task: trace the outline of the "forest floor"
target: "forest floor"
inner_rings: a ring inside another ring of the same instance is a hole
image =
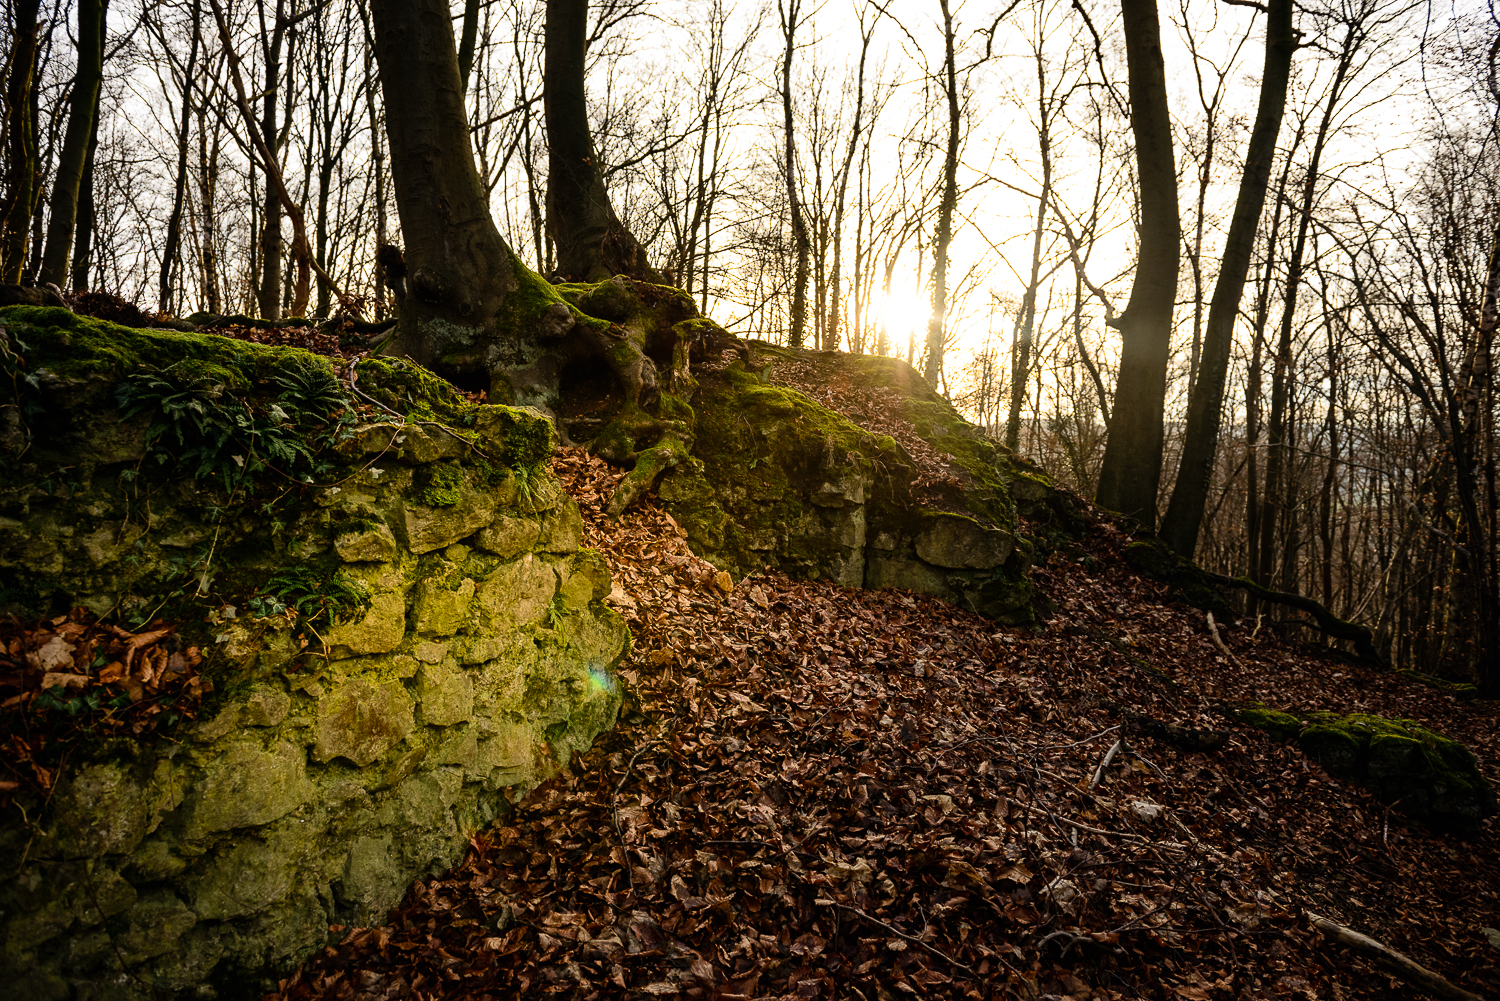
[[[1467,841],[1417,828],[1358,788],[1328,775],[1299,751],[1215,713],[1226,702],[1412,717],[1469,744],[1492,783],[1500,778],[1500,706],[1454,697],[1239,623],[1219,624],[1230,657],[1215,648],[1203,612],[1166,600],[1163,586],[1137,576],[1120,558],[1129,535],[1102,517],[1075,551],[1053,553],[1033,577],[1058,608],[1041,630],[1005,628],[919,594],[848,589],[763,573],[723,590],[713,568],[693,555],[669,514],[650,501],[612,522],[602,512],[620,473],[579,450],[559,451],[553,464],[615,575],[611,603],[627,617],[636,641],[620,672],[627,696],[619,727],[476,839],[467,859],[449,874],[419,881],[383,928],[334,928],[339,940],[284,982],[274,1000],[527,997],[844,998],[1410,998],[1412,990],[1307,927],[1309,909],[1376,938],[1470,990],[1500,997],[1500,947],[1484,930],[1500,927],[1500,827]],[[1228,737],[1218,751],[1189,751],[1140,731],[1142,718]]]

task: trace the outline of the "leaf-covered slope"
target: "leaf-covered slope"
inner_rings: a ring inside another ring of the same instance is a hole
[[[288,983],[278,998],[540,997],[1129,998],[1409,998],[1411,989],[1327,943],[1300,920],[1310,908],[1388,943],[1474,992],[1500,991],[1500,953],[1487,937],[1500,927],[1500,842],[1492,819],[1468,842],[1428,832],[1282,743],[1222,715],[1220,705],[1256,703],[1407,718],[1466,743],[1491,782],[1500,766],[1500,721],[1492,704],[1463,702],[1390,673],[1371,672],[1233,625],[1220,627],[1229,656],[1216,649],[1202,612],[1165,600],[1162,586],[1134,574],[1122,558],[1128,535],[1097,521],[1068,559],[1057,554],[1033,575],[1058,608],[1045,633],[1005,628],[917,593],[857,590],[763,573],[725,593],[668,513],[649,503],[615,523],[601,514],[619,474],[575,451],[555,460],[619,586],[613,596],[637,638],[622,672],[630,687],[620,729],[579,762],[573,774],[537,791],[452,874],[420,883],[384,928],[340,929],[344,939]]]

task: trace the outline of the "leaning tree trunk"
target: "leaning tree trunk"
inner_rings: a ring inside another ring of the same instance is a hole
[[[1110,432],[1102,465],[1096,502],[1154,528],[1163,452],[1165,391],[1180,255],[1180,226],[1171,128],[1156,0],[1121,0],[1128,67],[1132,131],[1135,139],[1141,214],[1141,235],[1135,279],[1127,308],[1114,324],[1121,332],[1122,344]]]
[[[1184,448],[1174,489],[1163,523],[1162,537],[1177,553],[1190,560],[1195,550],[1215,464],[1230,349],[1259,221],[1267,195],[1296,43],[1292,25],[1292,0],[1270,0],[1267,15],[1267,40],[1259,104],[1209,314],[1200,370],[1190,393]]]
[[[65,135],[51,191],[50,217],[39,280],[62,287],[67,284],[81,184],[98,109],[102,75],[106,3],[101,0],[79,0],[77,10],[78,32],[78,66],[75,74]]]
[[[589,128],[585,84],[588,0],[547,0],[545,35],[544,102],[549,150],[549,170],[547,182],[547,225],[556,246],[558,271],[575,281],[598,281],[620,275],[660,285],[663,278],[650,266],[644,249],[618,218],[608,197]]]

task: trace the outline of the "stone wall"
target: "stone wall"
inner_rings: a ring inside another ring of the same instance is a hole
[[[123,441],[72,473],[69,488],[0,486],[0,569],[18,589],[30,558],[55,587],[102,608],[125,600],[170,566],[172,554],[212,536],[216,524],[223,577],[257,574],[304,560],[361,583],[367,600],[310,644],[288,615],[251,616],[245,607],[217,606],[206,640],[222,698],[212,711],[170,736],[75,747],[49,800],[20,796],[0,822],[0,971],[10,996],[30,999],[254,996],[328,940],[330,925],[379,925],[415,879],[459,862],[472,835],[507,810],[507,802],[556,770],[613,723],[620,700],[613,670],[629,647],[625,622],[601,602],[611,585],[602,557],[580,547],[582,524],[576,506],[545,469],[496,466],[521,437],[548,439],[542,419],[507,407],[474,407],[460,435],[431,421],[363,425],[341,447],[344,476],[263,521],[248,516],[226,527],[210,486],[168,476],[153,484],[153,521],[136,521],[117,470],[144,458],[144,421],[128,432],[101,406],[97,424]],[[71,401],[109,401],[107,372],[54,385],[40,397],[56,428],[89,437],[65,412]]]
[[[851,587],[894,587],[924,592],[983,615],[1014,625],[1033,621],[1038,593],[1028,578],[1034,542],[1017,532],[1017,511],[1033,512],[1066,502],[1061,493],[969,423],[904,365],[911,382],[894,390],[889,372],[853,368],[893,363],[754,344],[767,368],[753,373],[739,361],[702,376],[694,404],[698,415],[696,456],[667,472],[658,494],[687,532],[695,552],[732,573],[749,573],[769,565],[795,576],[826,579]],[[796,391],[767,382],[777,364],[817,365],[823,383],[891,387],[891,412],[927,442],[930,466],[943,465],[945,482],[922,482],[924,471],[891,436],[877,433]]]

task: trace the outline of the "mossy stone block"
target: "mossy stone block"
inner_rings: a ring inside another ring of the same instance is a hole
[[[541,526],[536,519],[528,517],[517,517],[501,514],[475,536],[474,543],[476,547],[505,559],[512,559],[535,547],[541,534]]]
[[[397,542],[389,527],[382,523],[358,530],[344,533],[334,537],[334,548],[339,558],[347,562],[388,562],[396,559],[399,549]]]
[[[550,564],[529,553],[520,559],[499,568],[489,577],[477,585],[474,606],[476,613],[475,630],[480,633],[503,633],[537,619],[544,613],[556,592],[557,575]]]
[[[306,775],[306,753],[302,748],[286,741],[278,741],[266,750],[255,740],[239,739],[230,742],[222,753],[205,764],[203,778],[195,785],[188,804],[190,833],[197,835],[268,824],[290,813],[308,801],[316,791]]]
[[[1003,565],[1014,549],[1014,538],[1010,533],[983,525],[973,518],[947,514],[937,514],[925,518],[915,540],[916,553],[924,561],[935,566],[952,569],[992,569]]]
[[[197,915],[173,891],[164,888],[144,892],[126,914],[127,926],[116,940],[127,963],[136,963],[176,948],[179,939],[197,923]]]
[[[406,634],[406,609],[404,596],[398,592],[383,592],[372,597],[369,606],[359,618],[332,626],[325,635],[326,642],[332,647],[344,647],[354,654],[362,655],[387,653],[399,647]]]
[[[417,696],[423,723],[435,726],[449,726],[470,721],[474,713],[474,692],[472,680],[464,670],[449,661],[424,667],[417,677]]]
[[[456,588],[449,588],[443,581],[429,578],[421,582],[417,587],[414,609],[414,622],[416,631],[423,635],[448,636],[457,633],[465,624],[476,589],[476,582],[471,578],[463,578]]]
[[[414,701],[400,681],[375,682],[364,678],[356,678],[319,700],[313,731],[313,759],[322,763],[342,757],[361,767],[369,765],[411,734],[414,727]]]

